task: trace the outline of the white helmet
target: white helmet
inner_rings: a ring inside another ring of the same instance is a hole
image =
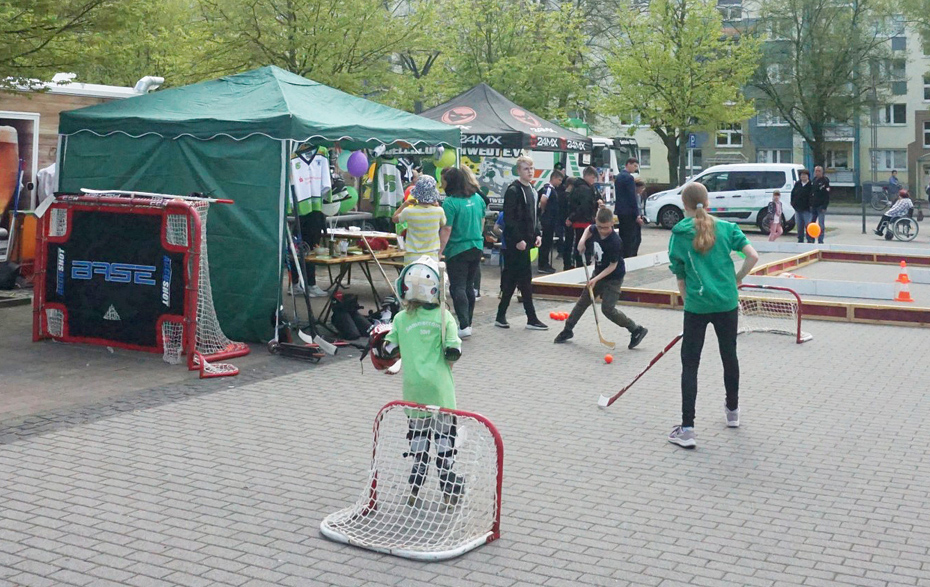
[[[398,293],[403,300],[408,302],[415,301],[427,304],[438,304],[440,300],[441,277],[440,264],[432,258],[424,255],[404,268],[397,280],[396,285]]]

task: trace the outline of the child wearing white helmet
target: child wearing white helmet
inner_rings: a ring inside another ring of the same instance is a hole
[[[452,409],[456,408],[455,394],[451,366],[461,355],[461,340],[458,335],[458,326],[453,316],[441,302],[441,292],[444,286],[444,272],[437,261],[424,255],[404,268],[397,280],[396,289],[405,306],[394,318],[391,330],[384,338],[389,353],[394,345],[399,347],[403,368],[403,400],[415,403]],[[408,410],[408,436],[413,463],[409,479],[411,487],[410,502],[414,503],[428,473],[431,440],[436,443],[436,466],[441,490],[447,504],[455,505],[464,488],[464,481],[453,472],[456,431],[456,418],[449,413]]]

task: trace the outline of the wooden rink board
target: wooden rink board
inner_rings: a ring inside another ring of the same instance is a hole
[[[910,283],[910,291],[916,302],[886,302],[853,298],[801,295],[803,317],[809,319],[930,328],[930,286]],[[896,252],[887,250],[868,250],[864,247],[848,247],[847,251],[840,245],[815,247],[799,252],[792,250],[772,250],[759,243],[760,263],[751,272],[750,276],[774,276],[784,272],[796,272],[822,261],[890,266],[891,282],[898,273],[896,268],[903,259],[909,267],[930,267],[930,256],[911,249]],[[682,309],[683,304],[677,289],[675,277],[668,270],[667,255],[657,254],[627,260],[629,269],[622,288],[621,303],[638,306],[672,309]],[[534,296],[544,299],[574,301],[584,289],[584,268],[577,269],[537,277],[532,282]],[[797,279],[783,278],[783,287],[792,288]],[[734,267],[738,266],[743,260],[734,254]]]

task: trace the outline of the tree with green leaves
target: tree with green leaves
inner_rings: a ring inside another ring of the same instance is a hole
[[[353,94],[370,95],[384,90],[394,54],[412,42],[422,27],[416,14],[409,13],[403,3],[380,0],[248,0],[233,2],[218,0],[199,0],[211,39],[209,62],[215,73],[232,73],[271,64]]]
[[[823,165],[826,158],[826,145],[832,128],[839,124],[848,124],[863,113],[876,100],[874,76],[881,77],[882,64],[888,55],[889,26],[893,23],[891,7],[887,0],[854,0],[850,2],[837,2],[833,0],[767,0],[759,4],[760,12],[751,32],[763,42],[763,57],[750,85],[758,91],[757,106],[779,113],[805,141],[812,152],[815,165]]]
[[[429,8],[430,2],[413,3],[416,10],[428,9],[431,15],[418,44],[402,51],[402,55],[418,54],[421,62],[432,59],[428,73],[417,72],[406,63],[385,100],[399,107],[409,109],[419,100],[428,109],[483,81],[515,102],[543,116],[557,118],[586,104],[592,92],[584,83],[584,40],[577,15],[528,0],[517,0],[502,3],[497,0],[443,0],[440,5]]]
[[[31,86],[34,80],[49,80],[56,72],[69,71],[81,62],[81,39],[94,34],[105,34],[119,29],[119,22],[109,12],[119,4],[118,0],[0,0],[0,38],[4,39],[0,47],[0,89],[6,89],[16,86]]]
[[[688,133],[697,130],[715,131],[720,125],[743,121],[753,113],[752,105],[743,94],[743,88],[756,69],[758,60],[758,44],[755,40],[726,32],[714,0],[652,0],[648,5],[634,4],[621,8],[616,17],[613,42],[608,46],[607,62],[611,75],[611,83],[603,104],[605,113],[627,117],[635,115],[658,135],[668,150],[668,164],[671,183],[677,184],[684,175],[684,155]]]

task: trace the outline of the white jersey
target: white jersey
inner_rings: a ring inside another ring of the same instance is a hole
[[[404,188],[401,175],[396,165],[389,163],[381,163],[377,169],[377,186],[379,197],[379,207],[388,207],[393,210],[399,203],[403,201],[403,190]]]
[[[321,156],[315,156],[309,165],[301,157],[296,157],[291,160],[291,179],[297,198],[299,202],[312,198],[322,199],[323,195],[331,191],[332,187],[328,158]]]

